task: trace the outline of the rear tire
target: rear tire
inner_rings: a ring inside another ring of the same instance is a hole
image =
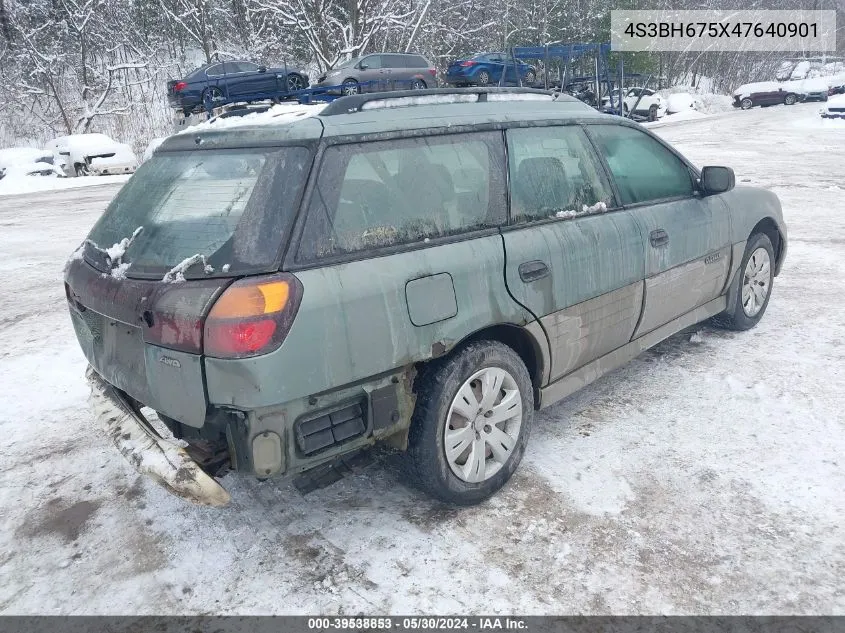
[[[513,349],[497,341],[484,340],[471,343],[452,356],[424,368],[415,382],[417,399],[409,433],[408,448],[403,460],[404,469],[410,480],[429,494],[442,501],[458,505],[474,505],[490,497],[508,481],[522,459],[533,419],[534,395],[530,377],[524,363]]]
[[[89,175],[89,171],[85,165],[78,163],[74,165],[75,177],[80,177]]]
[[[756,233],[749,238],[740,267],[736,274],[739,276],[733,310],[729,312],[725,312],[713,318],[714,324],[727,329],[742,331],[752,328],[760,321],[766,310],[771,294],[774,276],[775,256],[771,241],[766,234]]]
[[[425,87],[427,87],[425,82],[419,79],[413,79],[411,85],[411,89],[414,90],[422,90],[427,88]]]
[[[488,72],[482,69],[478,74],[476,79],[478,86],[485,86],[489,84],[490,80],[490,76]]]
[[[528,87],[532,87],[536,80],[536,75],[533,70],[529,70],[525,75],[524,79],[524,83],[528,85]]]
[[[793,105],[796,103],[797,99],[796,95],[792,94],[790,94],[785,97],[784,102],[785,105]]]

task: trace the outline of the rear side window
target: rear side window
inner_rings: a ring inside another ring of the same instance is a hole
[[[511,214],[513,223],[527,222],[574,215],[595,210],[612,206],[612,195],[598,159],[584,131],[579,126],[560,126],[513,129],[507,131],[511,190]]]
[[[394,140],[390,141],[332,146],[326,150],[315,188],[311,195],[307,219],[297,260],[305,261],[453,235],[503,224],[506,216],[504,201],[504,154],[500,136],[494,133],[478,133]]]
[[[423,57],[416,55],[403,55],[405,66],[407,68],[428,68],[428,63]]]
[[[307,176],[308,149],[299,147],[256,150],[211,150],[157,154],[144,163],[121,190],[92,230],[89,238],[96,248],[86,247],[85,258],[96,267],[108,270],[102,251],[133,235],[139,227],[143,227],[127,248],[122,261],[130,265],[125,275],[160,276],[186,259],[199,254],[214,269],[213,274],[233,274],[265,271],[277,260],[286,228]],[[208,273],[201,264],[185,272],[186,277],[205,277]]]
[[[381,63],[383,68],[405,68],[406,66],[404,59],[406,57],[402,55],[389,55],[385,54],[380,56],[381,58]]]
[[[664,199],[693,196],[694,190],[690,170],[684,162],[659,142],[640,130],[616,125],[596,125],[589,128],[607,162],[619,192],[622,204],[634,204]]]

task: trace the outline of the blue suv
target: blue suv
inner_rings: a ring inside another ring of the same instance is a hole
[[[505,53],[499,52],[490,52],[486,53],[479,53],[466,60],[456,60],[448,68],[445,79],[448,84],[459,86],[475,85],[482,86],[503,83],[517,84],[517,71],[519,75],[519,79],[523,85],[531,86],[536,82],[537,73],[534,67]],[[502,82],[503,72],[505,77]]]

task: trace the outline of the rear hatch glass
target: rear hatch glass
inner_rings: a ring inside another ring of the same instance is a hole
[[[113,272],[119,267],[121,276],[149,279],[198,278],[247,274],[271,271],[277,264],[287,230],[306,178],[309,151],[303,147],[188,151],[159,153],[144,163],[121,190],[91,231],[84,252],[85,261],[103,272]]]

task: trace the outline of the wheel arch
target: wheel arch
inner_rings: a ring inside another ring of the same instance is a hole
[[[543,383],[548,361],[548,352],[543,350],[544,341],[540,341],[527,327],[508,323],[502,323],[484,327],[473,332],[454,344],[446,353],[421,363],[422,367],[451,356],[459,352],[470,343],[483,340],[494,340],[508,346],[518,354],[527,368],[534,392],[535,400],[535,408],[539,403],[539,390]]]
[[[749,234],[749,239],[754,235],[758,233],[762,233],[768,236],[772,244],[775,255],[775,276],[779,274],[780,270],[785,254],[785,240],[777,224],[773,218],[768,216],[758,221]]]

